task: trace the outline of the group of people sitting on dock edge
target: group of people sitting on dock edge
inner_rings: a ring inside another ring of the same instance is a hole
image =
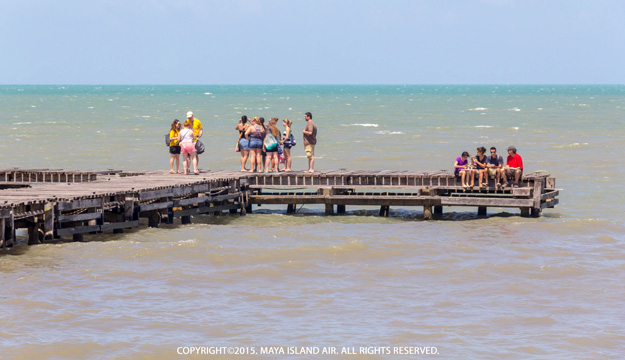
[[[198,176],[200,173],[198,166],[199,162],[199,154],[204,153],[204,147],[199,139],[203,134],[203,130],[201,122],[195,117],[191,110],[187,114],[187,118],[183,125],[177,118],[172,122],[169,134],[169,151],[171,155],[170,162],[170,174],[180,174],[180,153],[183,157],[183,164],[184,174],[187,175],[191,173],[191,162],[193,165],[193,173]],[[176,165],[176,169],[174,172],[174,161]]]
[[[517,151],[515,146],[508,146],[508,156],[504,167],[503,157],[498,155],[495,147],[490,147],[490,156],[486,156],[486,149],[483,147],[477,147],[477,155],[470,157],[469,153],[465,151],[461,156],[457,158],[454,164],[454,172],[455,176],[461,178],[463,189],[472,189],[474,186],[474,181],[477,176],[480,189],[487,188],[489,178],[495,179],[495,184],[496,188],[500,188],[509,187],[508,178],[514,178],[513,187],[518,187],[523,173],[523,164],[521,156],[516,153]],[[471,161],[469,164],[469,156]]]
[[[241,153],[241,172],[290,172],[292,164],[291,148],[297,144],[292,131],[292,121],[288,119],[281,120],[285,131],[281,134],[277,125],[279,118],[275,117],[270,119],[266,126],[264,117],[255,117],[250,120],[244,114],[234,128],[240,133],[235,150]],[[314,150],[316,143],[317,128],[312,119],[312,114],[308,111],[304,116],[307,124],[303,131],[303,136],[305,151],[310,164],[306,173],[314,173]],[[250,169],[246,168],[248,157],[250,161]],[[284,163],[284,168],[280,170],[280,163]]]

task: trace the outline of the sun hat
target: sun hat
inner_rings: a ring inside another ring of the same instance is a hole
[[[187,118],[189,118],[193,116],[193,112],[192,111],[188,111],[190,112],[187,112]]]

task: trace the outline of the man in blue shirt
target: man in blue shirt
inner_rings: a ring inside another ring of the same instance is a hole
[[[491,146],[490,151],[491,155],[487,159],[486,161],[489,166],[488,168],[489,176],[496,179],[495,183],[497,188],[499,188],[502,186],[500,182],[503,175],[503,168],[504,162],[502,156],[498,156],[496,152],[496,148]]]

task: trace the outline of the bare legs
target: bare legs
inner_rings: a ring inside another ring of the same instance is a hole
[[[515,169],[510,168],[506,169],[502,169],[502,175],[505,185],[508,181],[508,176],[512,176],[514,173],[515,183],[518,186],[519,179],[521,174],[521,170],[519,169]]]
[[[277,152],[273,151],[275,152],[266,152],[267,156],[266,154],[265,172],[270,171],[277,171],[276,165],[277,163]]]
[[[186,176],[188,172],[189,160],[190,155],[188,153],[184,153],[183,156],[183,163],[184,173]]]
[[[462,183],[463,188],[469,188],[474,186],[474,181],[477,170],[473,169],[470,169],[466,170],[461,170],[460,172]],[[470,179],[471,183],[469,185],[469,181]]]
[[[175,173],[175,172],[180,173],[179,168],[180,162],[180,158],[179,154],[171,154],[170,163],[170,173]],[[176,171],[174,172],[173,165],[175,161],[176,165]]]
[[[290,149],[285,149],[287,148],[283,149],[283,152],[285,156],[285,167],[284,171],[291,171],[291,166],[292,160],[290,152]]]
[[[197,154],[198,153],[194,152],[190,154],[187,153],[183,154],[183,160],[184,174],[187,175],[190,170],[190,162],[192,162],[194,171],[195,174],[199,174],[198,167],[198,159]]]
[[[250,149],[251,157],[250,156],[251,170],[252,172],[256,172],[261,171],[262,163],[262,149]]]
[[[245,166],[249,157],[250,153],[250,150],[241,150],[241,171],[243,172],[248,171]],[[252,167],[253,169],[253,166]]]

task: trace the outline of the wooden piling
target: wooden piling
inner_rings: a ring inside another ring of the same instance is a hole
[[[384,206],[381,206],[379,212],[379,216],[386,217],[388,217],[390,212],[390,206],[386,205],[382,205]]]
[[[423,218],[425,220],[432,220],[433,216],[432,215],[432,206],[430,205],[426,205],[425,207],[424,205]]]

